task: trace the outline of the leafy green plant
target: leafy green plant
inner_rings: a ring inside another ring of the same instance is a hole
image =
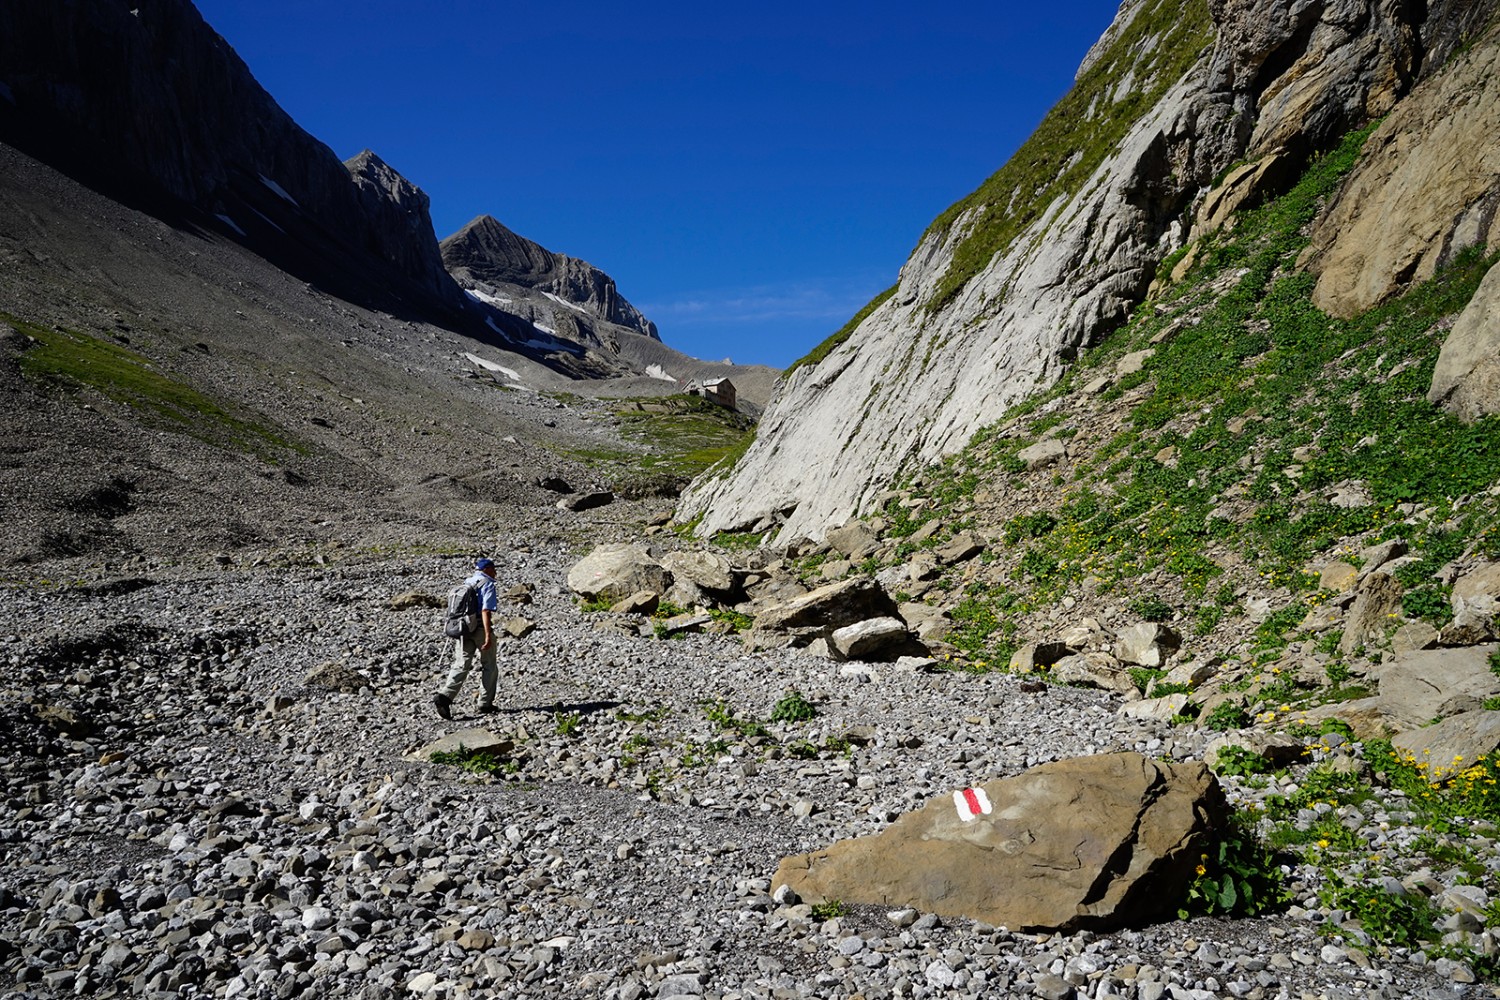
[[[817,709],[798,691],[792,688],[783,698],[778,701],[770,715],[770,721],[782,723],[794,723],[808,721],[817,716]]]
[[[435,764],[459,767],[472,773],[483,775],[493,775],[512,770],[511,763],[487,751],[476,751],[461,744],[455,751],[433,751],[428,759]]]
[[[726,629],[732,633],[737,634],[748,631],[753,627],[754,621],[753,616],[725,608],[711,608],[707,612],[711,619],[724,625]]]
[[[701,706],[707,719],[717,724],[721,729],[734,731],[744,738],[769,736],[769,732],[762,724],[752,719],[737,718],[734,708],[724,699],[703,702]]]
[[[1130,667],[1127,671],[1128,675],[1139,692],[1143,695],[1149,695],[1153,684],[1167,675],[1167,671],[1158,668],[1140,667]]]
[[[582,720],[581,714],[576,711],[568,712],[558,711],[553,714],[554,726],[554,731],[557,735],[571,738],[580,735]]]
[[[1273,770],[1269,761],[1261,754],[1242,746],[1230,745],[1219,749],[1213,769],[1219,775],[1246,776],[1268,773]]]
[[[751,551],[760,548],[765,538],[765,532],[721,532],[713,536],[712,542],[720,548],[733,551]]]
[[[1338,689],[1351,679],[1352,675],[1348,664],[1341,660],[1336,659],[1328,662],[1325,666],[1325,674],[1331,687]]]
[[[580,612],[586,614],[607,611],[613,606],[613,602],[604,597],[597,597],[593,599],[581,601],[579,605]]]
[[[1282,873],[1273,853],[1255,836],[1250,827],[1251,820],[1237,812],[1211,848],[1200,855],[1193,880],[1177,913],[1184,919],[1197,915],[1254,916],[1280,909],[1289,899]]]
[[[815,921],[825,921],[838,918],[844,915],[848,912],[844,904],[839,899],[832,899],[811,905],[811,915]]]
[[[1349,884],[1336,873],[1329,873],[1327,885],[1320,895],[1325,905],[1345,910],[1360,922],[1361,927],[1376,941],[1387,946],[1414,947],[1425,941],[1436,940],[1439,935],[1435,928],[1442,915],[1421,892],[1399,895],[1388,892],[1377,882],[1365,881]]]
[[[1368,740],[1363,743],[1365,758],[1372,768],[1384,773],[1391,786],[1406,793],[1409,804],[1416,809],[1430,828],[1444,830],[1451,828],[1459,819],[1500,825],[1500,750],[1469,762],[1459,758],[1449,761],[1432,760],[1427,753],[1409,753],[1397,751],[1387,740]]]
[[[1173,615],[1173,607],[1156,595],[1143,595],[1130,603],[1129,607],[1132,612],[1146,622],[1167,622]]]
[[[786,754],[795,759],[816,759],[820,754],[819,748],[808,740],[796,740],[786,744],[785,749]]]
[[[631,712],[623,708],[616,711],[615,715],[617,720],[630,723],[650,723],[659,721],[669,715],[672,710],[667,706],[663,705],[637,712]]]
[[[1448,588],[1435,585],[1426,585],[1405,592],[1402,596],[1402,609],[1408,616],[1426,621],[1438,627],[1446,625],[1453,617]]]
[[[1226,701],[1218,704],[1202,721],[1203,728],[1218,731],[1246,728],[1253,722],[1248,712],[1240,705],[1230,701]]]

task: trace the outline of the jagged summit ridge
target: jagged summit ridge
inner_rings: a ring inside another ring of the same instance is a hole
[[[612,277],[585,261],[551,251],[533,241],[518,235],[487,213],[476,218],[441,243],[442,258],[450,273],[460,280],[495,285],[511,285],[553,295],[584,308],[596,318],[659,340],[658,328],[620,294]]]

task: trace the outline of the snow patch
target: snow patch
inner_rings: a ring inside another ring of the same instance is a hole
[[[557,331],[553,328],[547,326],[541,323],[533,321],[532,325],[538,330],[550,336],[557,336]]]
[[[510,339],[510,335],[495,324],[493,316],[486,316],[486,323],[493,331],[509,340]]]
[[[484,292],[474,289],[465,289],[466,294],[475,300],[481,303],[491,305],[507,305],[512,303],[514,299],[490,295]]]
[[[560,297],[552,293],[544,291],[542,294],[547,298],[565,307],[586,315],[590,315],[589,311],[584,307],[576,303]]]
[[[285,230],[265,215],[252,207],[252,211],[267,224],[285,236]]]
[[[520,381],[520,375],[513,370],[494,362],[489,361],[471,353],[466,353],[462,356],[472,363],[488,371],[501,374],[514,381]]]
[[[523,346],[546,351],[563,351],[579,356],[585,353],[583,347],[556,340],[529,340],[523,342]]]
[[[274,181],[263,174],[259,174],[259,178],[263,184],[267,187],[274,193],[294,206],[300,208],[299,203],[284,189]]]
[[[645,374],[651,378],[676,383],[678,380],[665,372],[661,365],[657,364],[651,364],[646,369]]]
[[[247,235],[243,229],[228,216],[224,214],[216,214],[216,218],[241,236],[246,237]]]

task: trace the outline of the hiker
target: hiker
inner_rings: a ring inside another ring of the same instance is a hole
[[[475,572],[462,586],[472,590],[471,605],[464,610],[468,613],[467,627],[454,640],[452,664],[444,684],[434,696],[433,703],[442,719],[451,719],[451,704],[471,670],[476,652],[480,658],[483,694],[478,711],[484,715],[496,711],[495,700],[498,675],[493,617],[497,607],[495,580],[496,571],[493,561],[487,557],[480,557],[475,563]]]

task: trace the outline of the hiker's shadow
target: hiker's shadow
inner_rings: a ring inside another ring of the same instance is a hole
[[[576,714],[580,716],[586,716],[619,707],[623,703],[617,700],[607,700],[572,703],[554,702],[547,705],[539,705],[500,709],[504,714],[518,714],[536,712],[548,714]]]

